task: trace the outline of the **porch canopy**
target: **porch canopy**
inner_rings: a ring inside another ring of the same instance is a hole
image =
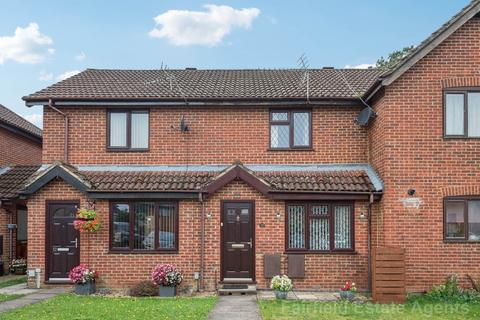
[[[194,199],[200,195],[207,196],[214,193],[227,184],[235,180],[243,181],[269,198],[283,200],[320,200],[324,199],[337,200],[368,200],[372,194],[376,198],[381,196],[383,188],[382,182],[371,166],[367,164],[280,165],[247,165],[237,162],[232,165],[150,166],[119,166],[99,165],[95,166],[85,165],[74,166],[60,162],[47,166],[43,166],[33,175],[21,192],[24,197],[34,193],[55,178],[60,178],[79,190],[86,193],[88,197],[94,199],[147,198]]]

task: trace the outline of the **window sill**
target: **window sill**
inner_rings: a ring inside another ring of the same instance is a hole
[[[149,149],[124,149],[118,148],[120,149],[112,148],[107,148],[106,151],[109,152],[117,152],[119,153],[128,152],[126,153],[131,152],[149,152]]]
[[[451,239],[453,240],[448,239],[444,239],[443,242],[446,244],[453,244],[457,243],[467,244],[469,243],[476,244],[480,243],[480,240],[465,240],[461,239],[457,240]]]
[[[284,251],[284,254],[300,254],[313,255],[317,254],[322,255],[358,255],[358,252],[356,251]]]
[[[286,152],[305,151],[310,151],[312,152],[316,150],[312,148],[268,148],[267,151],[283,152],[288,151]]]
[[[443,139],[446,140],[479,140],[480,138],[480,137],[476,137],[460,136],[443,136]]]
[[[110,250],[109,249],[108,254],[123,254],[128,255],[132,254],[135,255],[140,254],[140,255],[144,254],[148,255],[153,254],[177,254],[179,253],[178,250],[139,250],[135,251],[119,250]]]

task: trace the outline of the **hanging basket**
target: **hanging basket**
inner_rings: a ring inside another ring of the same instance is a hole
[[[87,209],[81,208],[77,213],[76,219],[74,221],[74,228],[82,232],[88,232],[93,233],[98,231],[102,226],[96,211],[91,209]]]

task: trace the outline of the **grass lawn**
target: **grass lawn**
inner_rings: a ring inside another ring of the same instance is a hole
[[[323,303],[319,302],[279,301],[260,301],[260,307],[264,320],[277,319],[314,319],[337,320],[341,319],[364,320],[417,320],[430,319],[441,320],[480,319],[480,303],[461,304],[451,303],[435,303],[420,301],[413,301],[403,305],[394,305],[396,304],[384,305],[367,303],[365,304],[337,303],[327,302]]]
[[[0,277],[0,288],[2,288],[18,284],[27,282],[27,277],[24,275],[10,275],[6,276]]]
[[[0,294],[0,302],[2,302],[16,299],[21,297],[24,295],[8,294]]]
[[[1,315],[0,319],[5,320],[41,319],[56,320],[62,319],[75,320],[113,319],[117,320],[152,319],[207,319],[208,312],[210,311],[216,301],[216,297],[172,298],[126,298],[98,297],[78,296],[70,294],[65,294],[53,298],[40,303],[24,307]]]

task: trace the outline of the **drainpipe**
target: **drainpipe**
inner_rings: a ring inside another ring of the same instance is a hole
[[[372,293],[372,251],[371,238],[372,238],[371,234],[372,224],[372,206],[374,201],[374,197],[372,192],[370,195],[368,209],[368,234],[367,238],[368,258],[368,269],[367,284],[368,288],[367,289],[370,294]]]
[[[204,267],[205,261],[204,263],[205,247],[205,205],[203,197],[201,191],[199,194],[199,200],[201,204],[201,216],[200,220],[201,228],[201,234],[200,255],[200,288],[202,291],[205,289],[204,278]]]
[[[48,106],[53,110],[60,114],[64,117],[64,163],[68,163],[68,142],[69,124],[69,119],[67,114],[61,111],[54,106],[54,103],[52,99],[49,99],[49,101]]]
[[[9,227],[9,263],[11,264],[13,260],[13,228],[11,228]],[[13,224],[13,211],[12,213],[11,209],[9,209],[5,211],[7,211],[9,215],[9,224]]]

